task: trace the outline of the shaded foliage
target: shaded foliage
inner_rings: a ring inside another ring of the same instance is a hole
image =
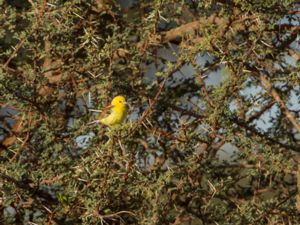
[[[1,103],[0,120],[1,137],[0,166],[0,190],[1,224],[23,224],[30,222],[42,224],[297,224],[300,208],[300,195],[297,191],[297,182],[300,178],[298,155],[300,150],[299,141],[300,126],[299,73],[299,5],[294,1],[253,1],[241,0],[189,1],[175,0],[135,1],[128,5],[123,1],[90,0],[52,1],[0,1],[0,83]],[[128,122],[113,128],[87,125],[96,117],[89,108],[104,108],[114,95],[125,95],[131,106]],[[223,161],[229,155],[231,159]]]

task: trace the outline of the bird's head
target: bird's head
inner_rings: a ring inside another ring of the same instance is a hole
[[[115,97],[114,97],[111,103],[112,106],[125,106],[127,104],[126,101],[125,97],[121,96],[117,96]]]

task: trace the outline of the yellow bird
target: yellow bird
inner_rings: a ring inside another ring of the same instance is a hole
[[[117,96],[115,97],[114,97],[111,103],[111,105],[105,108],[104,111],[105,113],[108,109],[112,109],[111,110],[110,114],[106,117],[102,118],[103,113],[100,114],[99,121],[103,124],[109,126],[113,126],[122,123],[126,117],[127,113],[127,105],[125,97],[121,96]]]

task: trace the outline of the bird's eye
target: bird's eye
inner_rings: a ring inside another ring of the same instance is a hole
[[[122,101],[119,101],[119,103],[122,103]]]

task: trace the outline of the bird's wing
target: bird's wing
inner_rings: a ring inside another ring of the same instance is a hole
[[[103,108],[103,109],[99,116],[98,115],[98,120],[99,120],[107,116],[110,112],[110,110],[114,107],[111,105],[106,106],[108,107]]]
[[[100,120],[105,117],[108,116],[109,113],[111,108],[114,106],[111,105],[109,105],[107,106],[101,110],[96,110],[90,109],[90,111],[99,112],[100,112],[99,116],[98,116],[97,120],[95,120],[91,122],[88,123],[88,125],[91,125],[95,123],[99,123]]]

